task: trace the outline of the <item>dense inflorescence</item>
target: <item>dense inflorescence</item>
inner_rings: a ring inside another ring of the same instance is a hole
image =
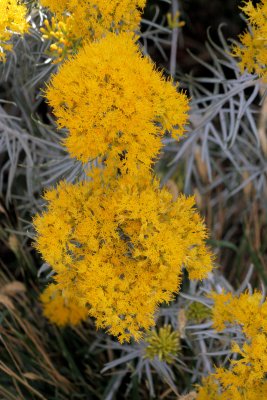
[[[240,65],[241,69],[243,70],[247,69],[250,73],[255,73],[267,80],[267,0],[261,0],[255,7],[251,0],[247,0],[241,8],[247,17],[251,28],[240,36],[241,46],[236,45],[233,49],[234,55],[241,58]]]
[[[34,220],[37,233],[37,247],[45,259],[57,273],[55,279],[68,295],[77,299],[83,307],[88,305],[88,314],[96,318],[97,326],[107,329],[110,333],[119,337],[121,341],[129,339],[131,335],[139,339],[143,331],[154,325],[154,315],[158,305],[163,302],[169,302],[178,290],[183,266],[188,269],[189,277],[193,279],[203,279],[211,268],[211,257],[204,245],[206,230],[200,217],[194,208],[194,199],[181,196],[175,201],[166,189],[160,190],[156,178],[151,183],[151,177],[139,175],[134,182],[132,176],[126,175],[116,180],[110,180],[108,184],[100,178],[95,177],[93,181],[74,185],[62,183],[55,189],[46,193],[45,197],[48,202],[48,210]]]
[[[141,20],[141,13],[145,5],[145,0],[137,0],[105,1],[86,0],[82,1],[76,0],[65,0],[60,2],[52,0],[41,0],[41,4],[52,12],[54,16],[52,23],[46,22],[43,29],[44,39],[52,39],[53,43],[50,49],[54,54],[56,59],[63,60],[67,54],[75,53],[77,49],[83,42],[97,40],[101,38],[111,31],[117,33],[125,31],[137,31]]]
[[[143,56],[136,41],[134,26],[130,22],[136,13],[136,2],[132,2],[126,18],[125,3],[121,3],[128,32],[116,28],[117,22],[122,29],[125,25],[112,13],[114,31],[98,34],[93,42],[86,40],[77,55],[66,61],[52,78],[45,92],[60,127],[68,129],[64,142],[69,153],[86,165],[93,159],[97,159],[98,168],[93,168],[84,182],[72,184],[64,182],[46,193],[47,211],[35,218],[34,224],[37,232],[36,245],[46,262],[50,264],[56,273],[54,280],[66,298],[73,299],[95,319],[97,327],[105,329],[121,341],[129,341],[131,337],[139,340],[145,331],[153,326],[155,313],[161,303],[171,301],[179,289],[183,268],[187,268],[189,279],[204,279],[212,268],[212,258],[205,245],[206,229],[194,206],[194,198],[181,195],[176,199],[165,189],[160,189],[160,184],[150,171],[162,147],[161,137],[167,132],[177,139],[184,133],[184,126],[187,122],[188,100],[184,94],[177,91],[177,85],[165,78],[148,57]],[[54,12],[61,12],[65,5],[55,4]],[[99,28],[102,33],[102,19],[98,16]]]
[[[46,91],[46,96],[52,108],[60,126],[68,129],[69,134],[65,141],[66,146],[71,155],[86,163],[91,159],[103,156],[117,160],[118,167],[122,167],[120,160],[123,154],[124,165],[132,172],[138,164],[150,168],[153,159],[157,157],[161,148],[161,138],[167,129],[176,139],[184,133],[184,126],[187,121],[188,100],[183,93],[178,93],[176,87],[171,80],[167,81],[149,58],[142,55],[132,33],[123,33],[118,35],[111,33],[99,42],[86,44],[76,57],[67,62],[60,68],[60,72],[52,77],[51,82]]]
[[[215,400],[219,399],[226,400],[230,399],[241,400],[246,399],[250,400],[263,399],[267,397],[267,383],[265,378],[267,370],[267,300],[263,301],[261,293],[255,292],[254,294],[244,293],[238,297],[234,296],[230,293],[214,294],[213,320],[214,327],[219,331],[231,326],[239,327],[244,335],[243,343],[232,342],[232,352],[238,355],[238,359],[232,359],[230,369],[226,368],[217,368],[214,374],[204,380],[203,385],[199,390],[198,400],[210,399]]]
[[[27,12],[27,7],[19,1],[15,0],[1,0],[0,5],[0,61],[6,61],[6,56],[5,52],[12,50],[12,46],[11,39],[13,35],[21,35],[27,32],[28,28],[28,24],[26,20]]]

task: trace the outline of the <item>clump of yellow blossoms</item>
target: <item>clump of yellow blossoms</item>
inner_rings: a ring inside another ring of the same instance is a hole
[[[88,313],[86,308],[78,305],[74,298],[71,299],[65,294],[54,284],[50,284],[43,292],[40,297],[44,307],[44,315],[52,322],[60,326],[70,325],[74,326],[77,325],[88,317]]]
[[[240,65],[241,69],[243,70],[247,69],[250,73],[255,73],[267,80],[267,1],[265,0],[260,1],[255,7],[251,0],[247,0],[241,8],[248,18],[248,21],[251,26],[251,30],[245,32],[240,36],[241,46],[235,46],[233,49],[234,55],[241,58]]]
[[[95,317],[97,326],[107,329],[109,333],[119,337],[120,341],[129,340],[132,335],[137,340],[141,338],[143,331],[154,325],[154,315],[159,303],[169,302],[178,291],[183,267],[187,268],[190,279],[203,279],[211,269],[211,257],[205,246],[206,230],[200,217],[194,208],[194,198],[181,196],[175,201],[166,189],[159,190],[159,182],[148,174],[139,174],[134,181],[133,176],[126,174],[117,179],[103,180],[101,174],[95,173],[93,181],[73,185],[62,182],[57,188],[46,193],[45,198],[48,202],[48,210],[36,217],[34,223],[37,233],[37,248],[56,273],[55,280],[71,297],[75,297],[82,307],[87,306],[89,315]]]
[[[28,24],[26,20],[27,13],[27,9],[26,5],[19,1],[15,0],[1,0],[0,3],[0,61],[5,61],[6,57],[5,52],[12,50],[12,45],[10,41],[13,35],[22,35],[27,32],[28,28]]]
[[[244,341],[242,345],[233,342],[232,349],[239,356],[237,360],[232,360],[230,369],[217,368],[215,373],[208,378],[204,383],[203,387],[199,391],[198,400],[210,399],[213,400],[219,399],[226,400],[255,400],[267,398],[267,383],[266,379],[267,369],[267,300],[263,301],[261,293],[256,292],[252,295],[245,293],[235,298],[231,293],[215,294],[212,296],[215,302],[213,312],[214,327],[218,330],[222,330],[228,326],[239,326],[244,334]]]
[[[55,43],[50,47],[61,60],[67,54],[74,53],[79,45],[83,42],[97,40],[101,38],[111,31],[118,33],[124,31],[137,31],[141,20],[141,14],[146,2],[145,0],[121,0],[117,1],[95,0],[65,0],[61,1],[49,0],[41,0],[41,4],[49,9],[54,15],[54,21],[50,28],[50,24],[46,22],[44,30],[44,38],[55,39]]]
[[[89,160],[97,158],[100,168],[93,168],[88,180],[77,184],[60,183],[57,188],[47,192],[44,198],[48,201],[47,211],[35,218],[34,223],[37,232],[36,247],[56,272],[55,279],[57,286],[69,299],[73,299],[95,319],[97,327],[105,329],[121,341],[129,341],[131,337],[139,340],[145,331],[154,326],[154,314],[161,303],[171,301],[179,289],[183,267],[187,269],[190,279],[204,279],[212,267],[212,258],[205,246],[206,230],[202,220],[194,207],[194,199],[180,195],[174,202],[172,194],[165,189],[160,189],[158,180],[153,177],[150,170],[162,147],[161,137],[168,131],[175,139],[182,135],[187,121],[188,100],[184,94],[177,92],[177,86],[170,80],[166,80],[149,58],[143,56],[136,42],[137,38],[133,32],[116,32],[125,29],[121,20],[118,27],[117,11],[123,12],[128,28],[134,29],[130,22],[135,14],[136,6],[144,3],[129,2],[128,15],[124,7],[126,2],[116,3],[116,13],[112,13],[113,24],[108,30],[114,30],[94,41],[83,40],[83,47],[78,54],[63,64],[46,89],[46,96],[60,126],[68,129],[68,135],[64,142],[71,155],[86,164]],[[51,9],[56,13],[64,13],[66,4],[61,2]],[[115,3],[109,4],[105,2],[105,10],[114,8]],[[98,15],[98,23],[110,24]],[[58,42],[64,39],[59,35]],[[62,24],[62,31],[67,28]],[[85,1],[84,7],[90,3]]]
[[[140,163],[144,166],[150,167],[153,158],[157,157],[161,148],[161,137],[167,129],[177,139],[184,131],[184,125],[187,121],[188,100],[183,93],[178,93],[176,88],[172,81],[167,81],[148,57],[143,57],[132,34],[124,33],[117,35],[111,33],[99,42],[86,44],[77,56],[63,64],[58,73],[52,77],[51,82],[46,91],[46,96],[57,118],[59,126],[69,129],[69,134],[65,141],[66,146],[71,155],[85,163],[89,160],[101,156],[116,158],[119,165],[119,157],[124,154],[126,159],[125,163],[132,170],[134,164]]]
[[[145,339],[147,346],[145,349],[145,358],[148,358],[152,360],[156,357],[161,361],[164,361],[169,364],[173,363],[178,354],[181,350],[181,346],[179,333],[173,330],[171,325],[167,325],[160,328],[159,331],[153,330],[149,333]]]

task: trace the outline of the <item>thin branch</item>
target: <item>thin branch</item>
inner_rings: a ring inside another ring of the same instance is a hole
[[[170,59],[170,72],[172,76],[174,76],[176,71],[177,57],[178,38],[179,32],[179,28],[178,26],[174,26],[172,32],[171,52]],[[177,17],[177,15],[179,11],[178,0],[172,0],[172,17],[173,21],[175,21]]]

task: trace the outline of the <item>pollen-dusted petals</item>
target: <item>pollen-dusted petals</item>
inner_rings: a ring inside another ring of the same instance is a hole
[[[160,190],[158,181],[145,174],[137,176],[135,182],[132,175],[125,175],[118,179],[105,182],[96,174],[93,181],[76,184],[61,183],[57,188],[47,193],[48,206],[47,211],[35,218],[34,223],[37,232],[36,247],[56,272],[55,280],[83,306],[87,306],[89,315],[95,317],[97,327],[105,328],[111,334],[119,337],[120,341],[129,340],[132,336],[137,340],[141,338],[143,331],[154,325],[154,313],[161,302],[169,302],[179,290],[182,268],[189,263],[189,273],[192,264],[198,261],[198,252],[193,251],[196,247],[206,254],[206,264],[198,264],[198,277],[205,278],[212,266],[211,256],[205,247],[206,230],[201,219],[194,208],[194,199],[181,196],[175,201],[166,189]]]
[[[16,0],[1,0],[0,3],[0,61],[5,61],[6,57],[5,52],[12,50],[12,45],[10,41],[13,35],[22,35],[27,32],[29,26],[26,20],[27,14],[27,6],[20,1]]]
[[[125,31],[138,31],[141,19],[141,15],[146,2],[145,0],[125,0],[113,1],[101,0],[66,0],[62,1],[48,0],[41,0],[41,4],[52,12],[54,16],[53,33],[50,37],[54,39],[62,51],[65,56],[69,53],[75,53],[80,44],[86,41],[92,41],[100,39],[109,32],[113,31],[117,33]],[[63,54],[58,54],[58,49],[54,49],[54,53],[58,56]],[[66,27],[62,30],[61,23]],[[48,34],[45,32],[44,39]],[[56,40],[60,37],[62,41]]]
[[[52,322],[61,327],[68,325],[72,326],[76,326],[82,321],[86,320],[88,316],[88,312],[86,308],[76,303],[75,298],[69,298],[58,286],[54,284],[49,284],[41,295],[40,299],[43,304],[43,312],[46,317]]]
[[[135,163],[149,168],[154,158],[158,156],[161,146],[161,136],[168,130],[176,139],[184,133],[184,126],[187,122],[188,100],[184,93],[177,93],[177,89],[171,80],[167,81],[148,57],[144,57],[141,53],[133,35],[128,33],[122,33],[118,35],[111,33],[99,42],[85,44],[76,57],[64,63],[57,74],[52,77],[51,82],[46,91],[46,96],[49,103],[52,107],[60,127],[68,128],[69,134],[65,141],[66,146],[71,155],[85,163],[99,156],[116,157],[120,155],[123,162],[131,170]]]
[[[266,81],[267,79],[267,0],[261,0],[258,4],[254,6],[251,0],[246,0],[244,5],[241,8],[246,15],[251,26],[250,30],[240,35],[240,40],[241,44],[233,46],[233,54],[236,56],[241,58],[240,67],[243,71],[246,69],[251,73],[255,73],[260,76]]]

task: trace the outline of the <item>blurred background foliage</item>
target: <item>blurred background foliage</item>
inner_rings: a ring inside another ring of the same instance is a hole
[[[152,396],[158,399],[177,399],[191,390],[205,372],[210,372],[214,363],[227,359],[229,338],[216,337],[210,329],[208,314],[198,321],[191,321],[185,312],[195,300],[203,305],[205,293],[212,287],[216,290],[226,287],[230,290],[245,288],[249,281],[256,287],[267,283],[266,198],[267,147],[266,138],[266,106],[265,87],[256,77],[240,73],[237,63],[231,56],[229,38],[234,41],[245,26],[239,8],[240,2],[231,0],[184,0],[176,2],[180,13],[179,20],[185,22],[184,27],[178,29],[178,47],[175,56],[175,76],[191,98],[192,108],[188,133],[178,144],[166,139],[164,152],[156,167],[163,184],[175,193],[182,191],[196,196],[197,204],[210,230],[209,243],[216,255],[217,272],[200,288],[192,285],[185,279],[181,296],[168,308],[161,310],[158,317],[158,327],[167,323],[179,332],[181,350],[171,368],[166,362],[145,360],[144,355],[145,343],[121,346],[102,332],[96,332],[92,320],[77,328],[57,329],[43,317],[38,298],[49,276],[49,271],[32,249],[31,217],[42,207],[41,194],[44,188],[64,178],[72,182],[83,175],[82,166],[70,158],[60,143],[62,132],[57,131],[50,111],[44,101],[41,91],[50,74],[56,70],[45,54],[50,44],[42,42],[35,27],[25,39],[16,38],[14,51],[0,68],[0,276],[0,397],[6,400],[21,399],[106,399],[146,399]],[[144,14],[141,39],[144,49],[158,65],[169,73],[174,30],[170,23],[173,19],[171,1],[149,0]],[[34,11],[31,18],[38,27],[42,20],[42,14]]]

